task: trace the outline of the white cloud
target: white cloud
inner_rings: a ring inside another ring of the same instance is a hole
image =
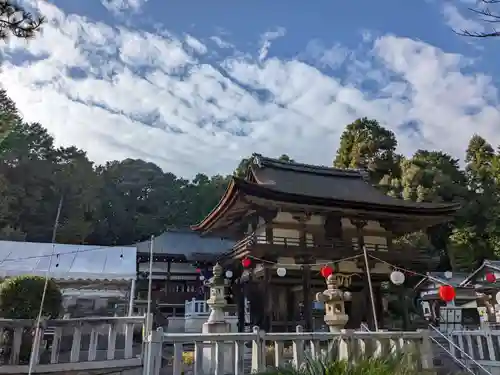
[[[120,13],[126,11],[138,12],[144,4],[148,3],[148,0],[101,0],[104,7],[111,12],[116,13]]]
[[[90,158],[98,162],[129,157],[143,158],[155,162],[168,171],[188,177],[200,171],[211,174],[231,172],[241,157],[257,151],[271,156],[285,153],[304,162],[327,164],[333,159],[340,135],[345,125],[357,117],[366,116],[377,119],[397,133],[401,153],[410,154],[417,148],[438,148],[461,158],[470,136],[477,131],[495,144],[500,144],[500,121],[496,90],[489,78],[480,74],[465,74],[461,70],[469,61],[462,56],[448,53],[422,42],[386,35],[373,41],[365,40],[372,48],[361,56],[357,50],[345,63],[338,57],[350,51],[339,45],[331,51],[317,51],[318,65],[330,61],[333,67],[349,64],[349,76],[327,77],[313,64],[291,59],[249,57],[216,37],[211,39],[233,55],[212,63],[201,61],[209,46],[192,36],[175,37],[169,34],[158,35],[121,28],[113,28],[75,15],[67,16],[47,2],[39,2],[42,12],[51,20],[42,36],[29,44],[14,42],[4,51],[7,55],[15,49],[26,49],[38,57],[36,61],[20,66],[5,62],[0,73],[0,81],[29,121],[38,121],[45,125],[60,145],[75,144],[88,152]],[[373,89],[365,92],[360,88],[369,81]]]
[[[273,31],[269,31],[265,33],[261,36],[261,46],[259,50],[259,55],[258,59],[261,63],[262,62],[267,58],[272,42],[273,41],[277,39],[286,35],[286,30],[280,27]]]
[[[473,13],[474,12],[470,11],[471,18],[467,18],[461,13],[457,7],[449,3],[445,3],[442,8],[443,15],[445,19],[446,24],[454,30],[458,32],[468,31],[473,33],[477,33],[482,32],[485,30],[483,25],[476,19],[472,17]],[[473,6],[470,3],[469,6]]]
[[[314,40],[309,42],[307,46],[305,55],[311,58],[321,65],[333,69],[337,68],[344,63],[344,62],[348,57],[350,55],[351,51],[344,47],[339,43],[334,44],[331,48],[326,48],[320,41]]]

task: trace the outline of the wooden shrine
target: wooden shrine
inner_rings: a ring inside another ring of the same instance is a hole
[[[212,236],[201,237],[199,233],[194,232],[189,229],[171,229],[153,239],[153,245],[150,240],[137,244],[137,268],[136,307],[147,306],[148,278],[150,253],[153,252],[152,283],[152,291],[155,308],[169,316],[184,316],[185,301],[195,298],[205,299],[206,290],[203,286],[203,274],[208,278],[212,268],[218,256],[227,251],[234,245],[234,241]]]
[[[421,309],[422,314],[426,320],[435,324],[439,324],[440,314],[441,308],[449,305],[439,297],[439,288],[444,285],[448,285],[454,288],[456,295],[451,305],[459,307],[477,307],[476,301],[478,297],[475,289],[471,287],[461,286],[470,274],[461,272],[428,272],[426,277],[423,278],[415,285],[414,290],[418,295],[418,304]]]
[[[301,323],[307,330],[318,329],[323,323],[323,312],[318,312],[316,320],[313,296],[325,289],[325,280],[319,273],[321,266],[335,261],[334,273],[344,288],[352,293],[352,301],[346,303],[346,312],[349,316],[348,328],[359,327],[362,321],[374,326],[371,310],[363,251],[363,246],[369,255],[368,260],[378,311],[382,311],[381,282],[386,281],[394,265],[424,273],[435,268],[440,257],[426,249],[395,246],[393,238],[450,220],[460,206],[453,203],[421,203],[402,200],[387,196],[367,182],[363,171],[347,170],[280,161],[254,154],[244,179],[233,177],[223,197],[210,214],[192,229],[206,234],[233,237],[239,241],[219,259],[224,266],[233,270],[238,288],[232,288],[241,306],[244,295],[249,299],[252,322],[267,330],[291,330]],[[242,269],[242,259],[252,263],[248,269]],[[277,276],[277,268],[285,269],[285,275]],[[377,313],[379,321],[383,314]]]

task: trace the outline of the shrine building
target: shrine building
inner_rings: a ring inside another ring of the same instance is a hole
[[[388,196],[368,183],[365,171],[348,170],[281,161],[254,154],[244,178],[233,177],[225,193],[215,208],[193,229],[205,235],[233,238],[235,242],[230,251],[219,256],[219,263],[234,273],[232,290],[235,295],[242,323],[244,299],[249,299],[252,323],[268,331],[291,331],[300,323],[307,330],[314,330],[323,324],[323,313],[316,310],[313,299],[315,294],[325,289],[325,281],[318,271],[326,264],[333,264],[333,271],[343,289],[352,293],[352,300],[346,303],[346,313],[350,316],[346,328],[358,328],[363,321],[374,327],[363,248],[367,250],[369,267],[376,303],[378,326],[383,327],[382,283],[387,281],[395,266],[426,273],[435,269],[439,261],[439,253],[430,249],[395,245],[393,239],[405,234],[425,229],[450,220],[460,206],[454,203],[429,203],[408,201]],[[244,259],[248,268],[241,267]]]

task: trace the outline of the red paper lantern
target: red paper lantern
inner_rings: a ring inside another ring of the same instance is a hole
[[[485,276],[486,281],[490,283],[495,283],[496,281],[496,276],[492,273],[487,273]]]
[[[327,265],[321,268],[320,272],[323,277],[326,278],[333,274],[333,268]]]
[[[439,289],[439,295],[442,300],[446,302],[451,302],[456,296],[456,292],[454,288],[452,286],[448,285],[441,285]]]
[[[250,267],[252,263],[251,259],[247,258],[244,258],[241,262],[241,263],[244,268],[248,268]]]

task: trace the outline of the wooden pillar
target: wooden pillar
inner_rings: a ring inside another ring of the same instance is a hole
[[[326,241],[341,240],[342,238],[342,227],[341,216],[327,215],[325,218],[324,227],[324,231]]]
[[[388,250],[391,250],[393,245],[393,224],[391,220],[380,220],[379,222],[381,227],[385,230],[387,245]]]
[[[375,318],[373,315],[372,303],[370,294],[370,290],[368,278],[365,261],[363,257],[358,258],[358,264],[360,268],[364,269],[363,282],[364,286],[363,288],[363,292],[366,304],[367,312],[366,310],[367,322],[370,330],[375,330]],[[351,219],[352,224],[356,227],[357,239],[358,247],[357,251],[361,251],[362,253],[365,244],[364,239],[363,228],[366,226],[367,222],[366,220],[356,219]],[[368,266],[370,269],[373,268],[373,259],[368,258]],[[375,299],[375,290],[373,290],[374,296]]]
[[[277,215],[277,211],[275,210],[267,210],[265,211],[259,212],[259,215],[264,219],[265,225],[265,232],[266,242],[270,244],[274,243],[274,238],[273,221],[276,217]]]
[[[306,213],[301,213],[292,217],[298,222],[299,238],[299,256],[295,258],[297,263],[302,264],[301,271],[302,269],[302,287],[303,307],[304,329],[309,332],[312,328],[312,307],[311,284],[311,273],[310,264],[312,259],[307,248],[307,240],[306,223],[310,218],[310,214]]]
[[[238,320],[238,332],[245,332],[245,286],[240,277],[233,286],[233,291],[236,295],[237,312]]]
[[[308,331],[312,330],[312,313],[311,278],[311,270],[309,265],[304,265],[302,268],[303,275],[302,276],[303,295],[304,311],[304,330]],[[309,259],[307,258],[304,259],[307,260]],[[303,263],[308,263],[307,261]]]
[[[296,309],[297,304],[294,298],[294,293],[289,289],[285,289],[286,295],[286,302],[288,307],[286,311],[286,321],[291,323],[287,325],[286,330],[287,331],[295,332],[295,328],[297,324]]]
[[[262,290],[263,314],[263,329],[268,332],[271,330],[272,312],[271,297],[272,297],[270,292],[271,286],[271,278],[270,269],[266,266],[264,266],[264,275],[261,286]]]
[[[171,278],[171,260],[168,260],[167,263],[167,274],[166,276],[164,294],[165,302],[166,302],[170,301],[168,299],[169,286]]]
[[[374,287],[374,293],[376,298],[376,302],[377,314],[379,328],[383,329],[384,325],[384,313],[383,304],[382,297],[383,299],[382,293],[382,289],[380,285],[376,286],[378,287]]]

